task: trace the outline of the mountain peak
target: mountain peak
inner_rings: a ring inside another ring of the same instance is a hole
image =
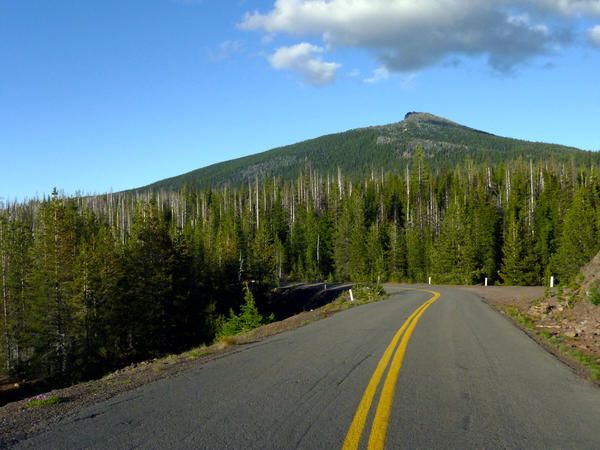
[[[410,111],[412,112],[407,112],[404,117],[404,120],[406,120],[410,118],[410,117],[417,118],[420,116],[427,115],[429,115],[429,113],[420,112]]]
[[[430,113],[424,112],[407,112],[404,118],[404,121],[415,122],[435,123],[454,124],[454,122],[439,116],[434,115]]]

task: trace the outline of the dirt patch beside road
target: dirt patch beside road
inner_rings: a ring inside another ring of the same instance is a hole
[[[544,287],[534,286],[462,286],[459,288],[471,292],[473,292],[487,300],[491,304],[495,306],[508,305],[516,305],[524,308],[528,308],[532,301],[538,300],[544,296]]]

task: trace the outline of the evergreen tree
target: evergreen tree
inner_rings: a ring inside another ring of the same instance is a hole
[[[589,197],[589,192],[584,188],[579,188],[574,197],[571,206],[565,214],[558,249],[552,260],[553,272],[557,274],[557,281],[566,284],[578,273],[579,269],[593,257],[598,251],[598,241],[595,217],[595,211]]]
[[[408,280],[414,282],[423,282],[427,281],[429,252],[425,230],[410,225],[405,231],[406,246],[407,248],[406,256],[407,262],[407,270]]]
[[[357,195],[351,201],[351,218],[352,218],[349,248],[348,251],[348,261],[350,277],[351,281],[365,281],[369,276],[367,267],[366,250],[367,250],[365,238],[367,234],[364,215],[364,204],[361,197]]]
[[[345,201],[342,207],[342,210],[337,221],[334,238],[334,267],[335,265],[336,278],[340,280],[346,280],[350,279],[350,257],[351,237],[353,222],[353,216],[351,206],[349,201]]]
[[[132,359],[139,359],[157,356],[168,349],[169,321],[168,312],[172,310],[173,296],[173,282],[174,248],[163,216],[156,204],[151,204],[140,208],[134,220],[131,236],[126,246],[124,255],[125,289],[122,309],[123,317],[120,326],[120,336],[119,343],[123,354]]]
[[[487,277],[489,282],[495,282],[498,278],[498,272],[500,268],[501,256],[502,230],[502,219],[498,207],[488,199],[480,192],[475,199],[475,203],[471,212],[465,219],[471,226],[471,232],[469,245],[474,253],[476,267],[472,281],[474,282],[481,281],[481,279]]]
[[[389,274],[389,279],[395,281],[407,280],[407,264],[406,255],[407,251],[406,246],[405,236],[402,230],[393,222],[387,225],[387,238],[389,245],[385,259],[387,261]]]
[[[539,281],[539,266],[532,248],[532,243],[530,239],[530,235],[527,231],[521,220],[513,216],[509,218],[508,227],[504,238],[503,257],[501,276],[506,285],[536,285]]]
[[[33,264],[27,283],[32,304],[28,325],[36,355],[31,362],[35,374],[60,379],[68,378],[70,370],[69,364],[77,339],[76,317],[80,312],[72,291],[74,274],[74,257],[78,252],[78,237],[79,229],[74,202],[60,198],[55,189],[50,200],[40,207],[35,239],[31,252]]]
[[[598,229],[600,184],[595,166],[568,166],[551,161],[538,164],[520,159],[499,164],[468,162],[431,171],[427,152],[410,144],[411,163],[399,173],[377,174],[376,169],[360,181],[343,175],[343,168],[333,175],[318,172],[308,159],[300,175],[287,179],[254,179],[240,189],[227,186],[198,190],[123,193],[65,199],[55,193],[51,198],[0,207],[0,363],[2,372],[21,376],[70,381],[90,377],[131,362],[211,341],[218,329],[217,318],[245,306],[243,284],[251,280],[254,307],[262,311],[268,305],[271,288],[284,280],[306,281],[325,277],[342,281],[388,280],[425,282],[430,274],[436,282],[479,283],[484,277],[509,284],[538,284],[551,273],[565,284],[599,248]]]
[[[477,278],[475,257],[476,252],[465,208],[455,198],[447,211],[442,226],[441,233],[438,239],[432,255],[432,272],[437,282],[447,283],[470,284]]]
[[[380,282],[383,280],[387,279],[385,263],[385,257],[384,246],[380,232],[377,223],[373,223],[370,228],[367,236],[366,245],[366,256],[368,280],[374,282]]]

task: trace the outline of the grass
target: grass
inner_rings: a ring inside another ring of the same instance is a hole
[[[209,350],[208,350],[206,345],[202,345],[200,346],[183,353],[182,356],[188,360],[194,360],[199,358],[209,353]]]
[[[59,396],[52,394],[41,394],[34,397],[27,402],[26,408],[33,408],[44,407],[53,405],[57,404],[61,402],[61,398]]]
[[[523,327],[531,330],[535,330],[535,326],[533,321],[528,315],[524,314],[515,306],[509,305],[504,308],[505,313],[518,323]]]
[[[600,365],[595,357],[581,350],[577,349],[570,348],[564,344],[559,346],[559,350],[564,354],[572,358],[588,369],[591,379],[595,381],[600,381]]]
[[[591,303],[597,306],[600,306],[600,291],[597,286],[596,288],[595,286],[590,289],[589,295],[589,299]]]

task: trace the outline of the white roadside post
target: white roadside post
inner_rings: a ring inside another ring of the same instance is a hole
[[[487,288],[488,284],[488,279],[489,278],[485,277],[485,285]]]
[[[551,276],[550,279],[550,288],[553,288],[554,286],[554,276]]]
[[[354,302],[354,299],[352,289],[349,289],[350,301],[353,302]]]
[[[428,279],[428,284],[431,285],[431,275]]]

